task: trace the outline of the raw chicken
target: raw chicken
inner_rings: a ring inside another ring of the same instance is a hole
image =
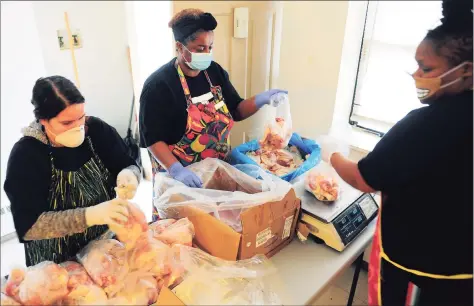
[[[304,161],[299,152],[295,151],[293,145],[289,151],[285,149],[271,149],[265,148],[252,152],[248,152],[247,156],[251,157],[259,166],[268,171],[278,176],[282,176],[287,174],[293,171],[299,167]]]
[[[5,285],[2,289],[3,294],[4,293],[8,296],[13,298],[17,301],[20,301],[19,294],[19,286],[24,279],[25,277],[25,271],[22,269],[13,269],[10,273],[7,281]]]
[[[312,193],[318,200],[323,201],[328,201],[328,202],[337,200],[339,195],[339,186],[335,179],[331,177],[326,176],[319,174],[316,172],[310,172],[307,177],[305,185],[306,189]]]
[[[160,234],[165,229],[177,221],[174,219],[161,219],[163,220],[159,220],[149,225],[149,230],[150,230],[155,234]]]
[[[103,289],[93,284],[87,285],[78,285],[61,301],[60,305],[66,305],[70,306],[75,305],[106,305],[108,302],[107,296]]]
[[[290,126],[286,124],[286,121],[282,118],[277,117],[274,122],[272,122],[265,127],[264,135],[260,141],[260,144],[263,149],[268,150],[282,149],[287,146],[292,134],[292,131]]]
[[[125,244],[127,250],[133,249],[135,243],[139,236],[144,232],[148,231],[148,225],[144,214],[134,203],[129,203],[128,208],[129,215],[126,223],[121,227],[111,225],[110,228],[116,235],[118,240]]]
[[[18,288],[19,290],[18,294],[19,300],[18,300],[21,304],[32,305],[50,305],[55,303],[65,297],[68,293],[68,272],[60,266],[50,261],[46,261],[38,264],[27,269],[24,279],[20,284]]]
[[[150,231],[141,235],[137,241],[134,248],[131,252],[129,259],[129,263],[130,271],[140,271],[146,273],[151,273],[152,276],[157,277],[161,277],[170,273],[169,257],[170,247],[157,239],[153,238],[153,233],[150,229]]]
[[[88,276],[87,272],[82,265],[76,262],[72,261],[66,261],[68,262],[61,263],[60,266],[64,268],[68,271],[69,278],[68,283],[68,287],[69,289],[73,289],[80,285],[89,285],[93,284],[93,282],[89,275]]]
[[[121,288],[123,279],[125,278],[129,270],[127,259],[127,252],[124,245],[118,241],[113,239],[109,239],[105,240],[97,240],[89,243],[77,257],[95,283],[105,290],[105,291],[110,298],[112,296]]]
[[[21,305],[20,303],[16,301],[12,298],[8,296],[3,293],[1,293],[0,304],[0,305],[4,306],[12,306]]]
[[[168,227],[164,229],[161,233],[154,233],[154,238],[155,238],[171,246],[175,244],[179,244],[183,245],[192,246],[192,241],[195,233],[193,224],[189,220],[188,218],[182,218]]]
[[[108,305],[150,305],[156,302],[158,295],[158,284],[155,278],[148,276],[141,276],[137,274],[129,274],[124,281],[124,286],[122,290],[115,296],[108,301]]]

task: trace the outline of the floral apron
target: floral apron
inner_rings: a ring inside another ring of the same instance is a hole
[[[61,211],[69,209],[88,207],[107,201],[115,197],[114,184],[110,182],[111,176],[109,172],[105,167],[95,151],[90,138],[86,137],[89,147],[93,154],[92,158],[88,161],[76,171],[65,171],[55,168],[54,159],[51,148],[50,153],[52,175],[50,189],[48,199],[50,206],[50,211]],[[52,261],[56,263],[60,263],[71,259],[85,246],[91,241],[103,234],[108,228],[106,225],[88,227],[84,232],[57,238],[29,241],[24,244],[25,249],[26,265],[29,266],[35,265],[43,261]]]
[[[393,261],[389,257],[384,251],[382,241],[382,204],[380,207],[369,264],[368,285],[368,303],[370,306],[393,305],[397,305],[414,306],[422,304],[434,305],[435,301],[425,302],[432,297],[426,297],[426,295],[433,295],[432,292],[427,292],[424,288],[420,288],[411,280],[416,279],[426,283],[444,282],[439,287],[446,291],[454,288],[454,293],[457,288],[472,287],[472,274],[443,275],[433,274],[407,268]],[[437,286],[431,286],[431,290]]]
[[[213,97],[211,101],[206,101],[203,103],[193,103],[191,94],[184,74],[176,61],[175,65],[186,99],[188,116],[185,133],[179,142],[173,145],[169,145],[169,149],[184,167],[207,158],[218,158],[225,161],[230,150],[230,143],[229,139],[230,131],[234,125],[234,121],[225,103],[223,96],[221,86],[213,86],[208,73],[204,70],[203,72],[210,86],[210,91]],[[152,161],[153,179],[153,187],[155,184],[155,176],[160,172],[165,171],[152,154],[148,152]],[[159,218],[157,211],[153,204],[153,222]],[[155,191],[153,191],[153,198],[155,198]]]

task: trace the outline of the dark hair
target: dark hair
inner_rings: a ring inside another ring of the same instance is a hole
[[[467,61],[473,62],[473,4],[472,0],[443,0],[442,5],[443,18],[441,20],[441,25],[429,31],[424,39],[431,41],[437,54],[446,58],[450,65],[455,66]]]
[[[206,13],[198,9],[184,9],[176,14],[168,24],[168,26],[172,29],[175,40],[185,45],[191,41],[195,40],[198,35],[203,32],[213,31],[217,26],[217,22],[215,18],[210,13]]]
[[[74,104],[84,103],[85,99],[84,98],[76,86],[69,80],[61,76],[49,76],[51,77],[40,78],[37,80],[33,88],[31,104],[32,103],[34,107],[34,114],[37,119],[51,119],[55,117],[69,105]]]

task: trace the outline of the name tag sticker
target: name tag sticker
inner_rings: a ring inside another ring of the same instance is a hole
[[[192,103],[195,104],[201,103],[204,104],[208,104],[209,100],[213,98],[213,96],[211,92],[209,92],[205,94],[197,97],[193,97],[192,99]]]
[[[216,104],[215,105],[215,109],[218,110],[224,106],[226,104],[222,101]]]

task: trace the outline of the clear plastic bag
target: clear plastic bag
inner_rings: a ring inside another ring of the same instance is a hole
[[[278,106],[275,107],[274,115],[269,113],[266,120],[266,124],[264,130],[263,135],[260,139],[260,144],[263,150],[284,149],[288,144],[291,138],[292,134],[292,122],[291,118],[290,105],[288,95],[283,93],[279,93],[275,99],[284,100],[280,102]]]
[[[12,306],[21,305],[21,304],[12,298],[3,293],[1,293],[0,301],[0,305],[5,306]]]
[[[154,238],[161,241],[166,244],[171,246],[176,244],[180,244],[188,246],[192,246],[192,241],[195,233],[194,226],[189,220],[188,218],[182,218],[164,229],[159,233],[154,233]]]
[[[153,277],[149,275],[143,274],[139,271],[128,274],[124,281],[124,285],[122,290],[118,292],[115,296],[108,301],[108,305],[151,305],[157,301],[159,292],[158,288],[158,284],[157,280]]]
[[[80,306],[87,305],[107,305],[108,299],[106,294],[103,289],[96,285],[92,284],[86,285],[79,285],[74,288],[58,305],[65,305],[69,306],[82,305]]]
[[[150,231],[149,232],[142,234],[137,241],[134,248],[131,252],[129,258],[129,271],[141,271],[145,273],[149,273],[155,277],[162,277],[169,274],[171,270],[169,262],[170,247],[164,243],[152,237],[154,232]]]
[[[129,214],[127,222],[122,226],[109,225],[110,230],[116,234],[118,240],[124,244],[127,250],[133,249],[136,241],[140,235],[148,230],[148,225],[146,221],[146,217],[142,210],[132,203],[128,203],[130,204],[127,206]]]
[[[69,289],[73,289],[81,285],[89,285],[94,284],[92,280],[85,269],[82,265],[76,262],[72,261],[66,261],[68,262],[61,263],[60,266],[66,269],[69,275],[68,286]]]
[[[113,296],[117,292],[121,289],[123,279],[125,278],[129,270],[127,259],[127,252],[124,245],[118,241],[113,239],[108,239],[106,240],[98,240],[90,242],[77,256],[78,260],[84,267],[90,276],[96,284],[103,288],[109,297]]]
[[[212,256],[198,249],[177,245],[172,248],[173,254],[173,264],[182,267],[183,274],[181,283],[172,290],[182,302],[187,305],[282,305],[280,299],[274,291],[273,283],[270,279],[275,276],[276,270],[264,255],[258,255],[248,260],[236,261],[226,261]]]
[[[211,214],[231,227],[238,232],[242,231],[240,213],[246,209],[266,203],[280,200],[291,190],[291,185],[277,177],[268,173],[257,165],[244,165],[254,177],[242,172],[230,165],[217,159],[209,158],[187,167],[203,180],[205,186],[200,189],[187,187],[182,183],[163,174],[156,176],[155,192],[157,196],[154,200],[154,205],[157,209],[161,218],[169,218],[178,219],[190,216],[197,211]],[[251,166],[255,169],[250,171]]]
[[[26,272],[25,270],[20,268],[15,268],[17,269],[12,269],[7,280],[2,286],[2,293],[3,293],[19,302],[20,301],[19,294],[19,286],[24,279],[25,277]]]
[[[68,293],[68,272],[60,266],[50,261],[45,261],[28,268],[24,276],[24,278],[18,286],[18,292],[16,300],[22,304],[27,305],[52,305],[64,298]]]
[[[309,171],[308,175],[306,176],[304,185],[306,190],[313,194],[319,201],[326,202],[332,202],[338,200],[340,197],[340,178],[332,167],[323,161],[321,161],[316,167]]]

